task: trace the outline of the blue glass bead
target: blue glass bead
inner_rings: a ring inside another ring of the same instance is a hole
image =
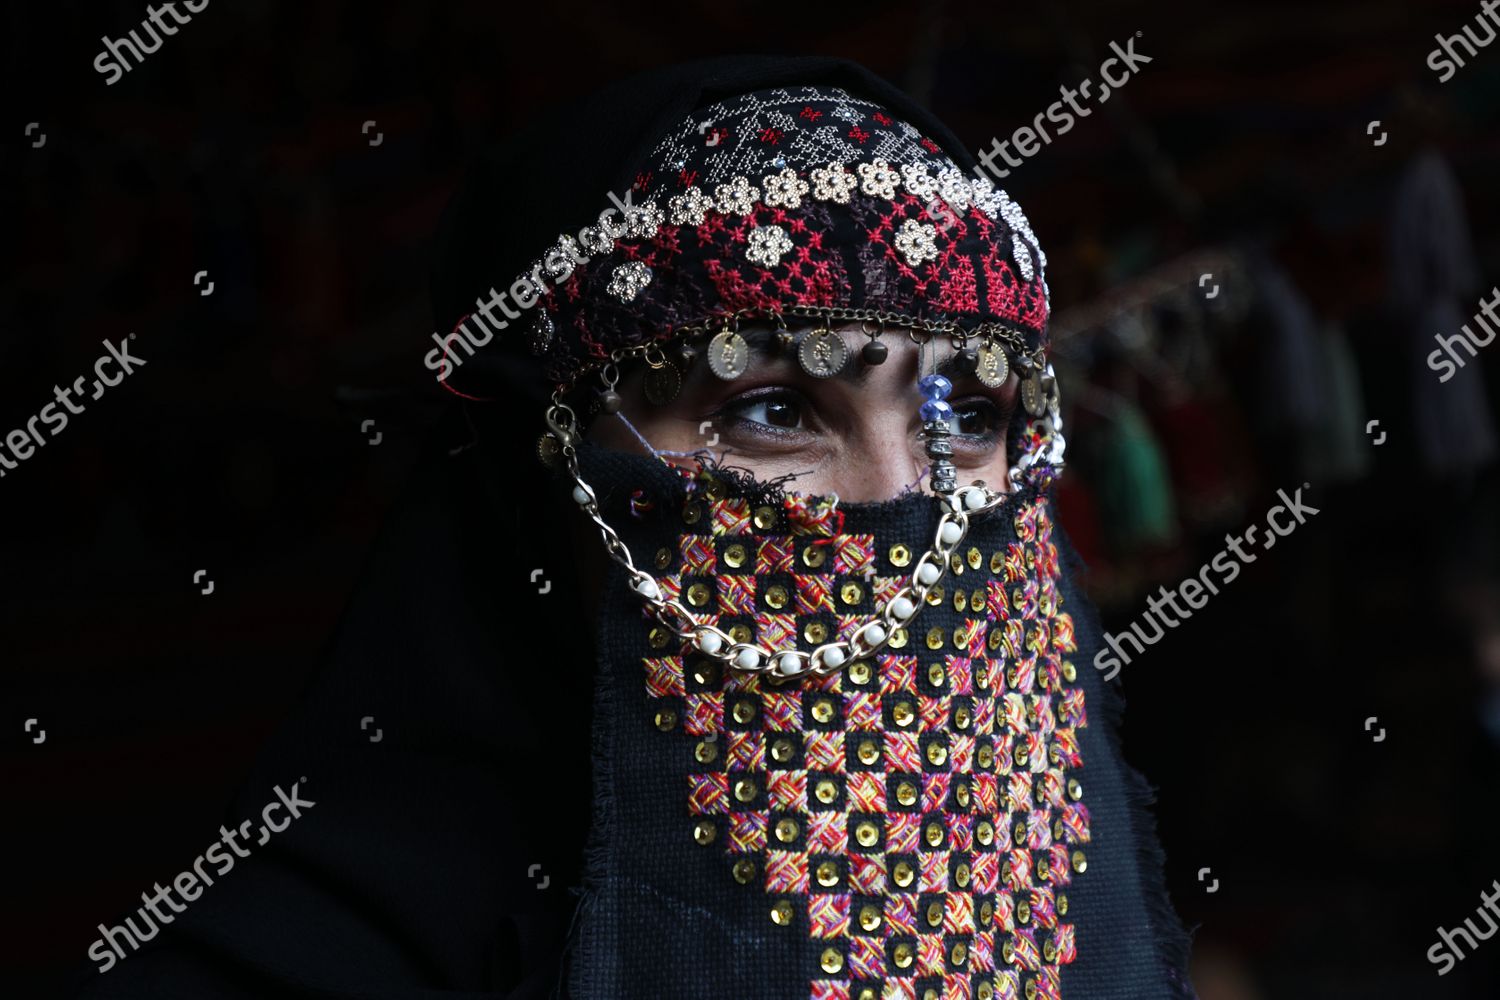
[[[951,381],[942,375],[931,374],[921,378],[918,383],[919,392],[929,400],[942,400],[949,396],[953,387]]]
[[[953,407],[943,400],[929,400],[921,405],[919,412],[923,422],[946,420],[953,415]]]

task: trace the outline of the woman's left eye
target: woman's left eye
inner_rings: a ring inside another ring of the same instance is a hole
[[[954,415],[949,419],[953,434],[973,437],[992,435],[1001,429],[1002,416],[998,407],[990,399],[974,398],[953,402]]]

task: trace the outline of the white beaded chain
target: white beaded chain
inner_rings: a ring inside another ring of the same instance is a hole
[[[607,554],[623,567],[629,576],[629,586],[644,600],[659,623],[703,654],[727,667],[753,674],[771,673],[788,679],[810,674],[823,677],[851,662],[869,657],[884,647],[896,628],[906,628],[946,573],[952,554],[967,535],[970,517],[990,512],[1002,504],[1006,496],[979,483],[960,487],[937,498],[942,509],[932,546],[916,562],[907,582],[867,621],[856,628],[849,639],[821,644],[810,653],[790,647],[772,650],[755,643],[736,642],[724,630],[700,620],[677,599],[665,599],[655,576],[636,568],[628,548],[601,516],[594,489],[580,476],[576,446],[578,435],[575,413],[555,397],[545,416],[573,484],[572,498],[598,528]],[[1020,467],[1011,471],[1011,481],[1019,483]],[[1054,400],[1050,415],[1057,420]]]

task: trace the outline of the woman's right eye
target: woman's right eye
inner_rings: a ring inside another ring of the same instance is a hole
[[[756,396],[733,401],[722,408],[721,415],[734,420],[787,430],[800,429],[803,422],[802,403],[788,394],[777,393]]]

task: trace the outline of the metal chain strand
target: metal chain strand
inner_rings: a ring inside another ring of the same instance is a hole
[[[810,674],[825,676],[852,662],[866,658],[883,649],[896,629],[907,627],[927,601],[928,593],[943,580],[953,553],[967,536],[970,518],[998,508],[1006,496],[979,484],[963,486],[939,500],[944,509],[937,526],[932,547],[917,560],[906,583],[867,621],[856,628],[849,639],[821,644],[810,653],[791,647],[772,650],[758,644],[737,642],[719,627],[699,619],[678,600],[665,598],[655,577],[637,568],[629,551],[614,529],[602,519],[594,489],[581,477],[577,459],[575,417],[557,393],[546,417],[551,433],[557,438],[573,488],[573,499],[599,530],[607,554],[626,570],[631,588],[646,602],[655,620],[680,639],[723,666],[751,674],[769,674],[790,679]]]

